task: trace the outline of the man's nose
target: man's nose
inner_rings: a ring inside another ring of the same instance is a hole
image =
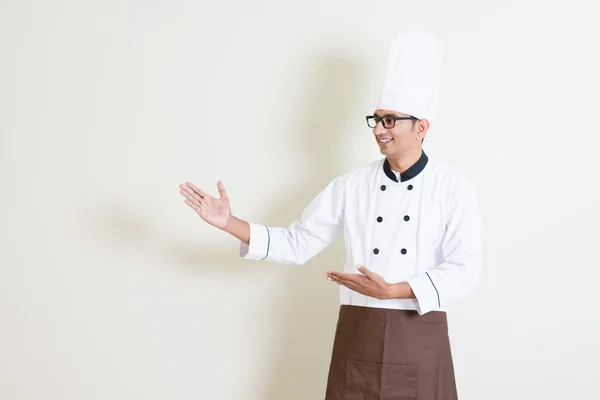
[[[381,134],[383,134],[387,132],[387,130],[383,125],[383,121],[379,121],[375,127],[374,129],[374,133],[378,135]]]

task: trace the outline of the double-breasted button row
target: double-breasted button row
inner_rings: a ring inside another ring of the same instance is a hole
[[[380,216],[377,217],[377,222],[381,223],[383,220],[384,219]],[[411,218],[407,215],[404,216],[404,221],[409,221],[410,219]]]
[[[381,185],[380,189],[382,190],[380,191],[385,191],[386,189],[386,185]],[[412,190],[413,189],[413,185],[411,184],[407,186],[408,191],[409,190]]]
[[[378,248],[374,248],[373,253],[377,255],[380,252]],[[407,254],[407,250],[404,248],[400,251],[403,255]]]
[[[378,248],[373,248],[373,252],[376,256],[380,252]],[[407,250],[403,247],[400,251],[403,255],[407,254]],[[407,190],[413,190],[414,186],[411,184],[407,186]],[[380,223],[383,221],[383,218],[380,216],[377,217],[377,222]],[[385,191],[386,189],[386,185],[381,185],[380,187],[381,191]],[[409,221],[410,217],[407,215],[404,216],[404,221]]]

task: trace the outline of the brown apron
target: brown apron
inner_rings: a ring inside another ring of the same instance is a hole
[[[417,311],[341,305],[339,314],[327,384],[325,400],[457,400],[457,392],[449,338],[446,312],[432,311],[420,316]]]

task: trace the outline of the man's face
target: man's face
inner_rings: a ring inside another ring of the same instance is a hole
[[[387,129],[384,125],[382,120],[372,129],[381,153],[386,156],[392,156],[397,154],[401,154],[421,146],[421,139],[424,135],[419,130],[422,126],[422,121],[408,120],[396,120],[393,128]],[[381,118],[388,117],[409,117],[409,115],[389,110],[376,110],[374,115]]]

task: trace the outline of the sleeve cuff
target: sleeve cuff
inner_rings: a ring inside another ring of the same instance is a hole
[[[411,287],[415,295],[416,299],[412,299],[420,316],[441,307],[439,293],[434,283],[429,274],[426,272],[408,280],[407,282]]]
[[[269,228],[265,225],[253,223],[249,223],[250,227],[250,234],[249,245],[242,241],[240,241],[239,256],[244,259],[255,260],[263,260],[267,258],[269,254],[271,241],[270,232]]]

